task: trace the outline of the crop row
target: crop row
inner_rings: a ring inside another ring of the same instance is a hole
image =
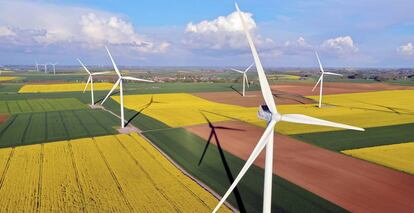
[[[65,140],[69,139],[110,134],[116,133],[116,129],[112,128],[118,124],[118,120],[113,115],[101,110],[74,110],[72,111],[63,111],[49,112],[31,113],[19,114],[11,116],[6,122],[0,125],[0,147],[6,147],[31,144],[39,143],[48,141]]]
[[[0,102],[0,113],[18,114],[19,113],[44,112],[66,110],[82,109],[86,108],[85,104],[84,104],[77,99],[73,98],[58,98],[56,99],[41,99],[19,100],[14,100],[4,101]]]
[[[217,202],[213,196],[197,184],[184,175],[144,140],[136,134],[130,135],[115,135],[92,138],[84,138],[75,140],[0,149],[0,203],[0,212],[7,212],[36,211],[43,212],[139,212],[143,210],[147,212],[210,212]],[[229,212],[224,206],[221,212]]]

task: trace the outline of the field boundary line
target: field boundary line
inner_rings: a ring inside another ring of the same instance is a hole
[[[96,148],[105,164],[115,183],[125,203],[128,207],[131,212],[135,212],[133,207],[130,203],[126,196],[125,195],[124,190],[123,190],[121,185],[113,170],[111,168],[107,160],[103,154],[101,150],[97,144],[97,143],[94,136],[92,139],[92,140]]]
[[[30,116],[27,123],[22,136],[21,143],[20,145],[24,145],[25,144],[25,140],[27,132],[31,123],[32,123],[32,119],[33,115],[34,114],[30,113]]]
[[[204,189],[209,192],[219,201],[222,197],[216,192],[211,188],[193,176],[183,168],[171,158],[163,151],[157,146],[153,143],[148,138],[143,135],[141,130],[130,123],[129,125],[132,127],[136,128],[138,130],[137,134],[138,134],[158,151],[172,164],[180,171],[185,175],[202,187]],[[226,201],[223,203],[234,212],[239,212],[236,208]],[[121,117],[113,112],[109,110],[104,107],[102,107],[102,109],[121,119]],[[173,129],[171,128],[166,128],[162,130]],[[182,127],[178,127],[176,128],[180,128]],[[147,131],[151,131],[153,130],[149,130]]]
[[[39,158],[40,156],[39,163],[39,170],[38,187],[38,191],[37,196],[36,207],[39,213],[40,212],[41,212],[42,189],[42,177],[43,171],[44,153],[44,145],[42,142],[41,147],[40,153]]]
[[[74,168],[75,176],[75,180],[78,188],[82,195],[81,201],[82,203],[82,209],[85,213],[86,205],[86,201],[84,192],[82,187],[80,183],[79,176],[79,172],[76,163],[74,155],[72,146],[69,140],[67,141],[66,141],[68,148],[68,149],[70,153],[72,164],[73,170]]]
[[[1,191],[4,181],[4,180],[7,174],[10,164],[11,160],[14,155],[15,149],[16,148],[12,147],[8,158],[6,164],[5,168],[0,178],[0,189]]]
[[[156,183],[151,177],[145,169],[139,163],[132,155],[129,151],[122,143],[119,139],[119,138],[115,136],[116,139],[122,148],[126,151],[128,155],[131,159],[145,175],[149,181],[153,184],[154,188],[168,201],[170,205],[172,205],[174,209],[178,212],[180,212],[180,209],[176,206],[174,202],[170,201],[169,197],[164,193],[162,189],[158,187]],[[128,137],[130,137],[132,138],[129,134]],[[134,141],[136,142],[135,138]]]
[[[199,197],[189,188],[188,188],[186,184],[185,184],[178,178],[162,165],[151,152],[147,151],[149,150],[143,146],[136,140],[135,140],[140,147],[155,161],[160,167],[165,169],[165,171],[169,174],[176,180],[177,180],[180,185],[181,185],[188,191],[192,194],[206,206],[209,208],[209,206]],[[167,161],[175,167],[174,164],[172,164],[167,158]],[[127,152],[132,156],[129,151]],[[156,150],[158,151],[157,148]],[[164,157],[162,154],[161,155]]]

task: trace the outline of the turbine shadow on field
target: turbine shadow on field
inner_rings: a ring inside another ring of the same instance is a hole
[[[103,97],[96,101],[95,102],[94,104],[97,104],[104,100],[105,96],[103,96]],[[115,91],[117,92],[111,92],[113,93],[109,96],[115,95],[120,93],[120,91]]]
[[[143,105],[142,109],[137,112],[126,122],[125,126],[127,126],[129,124],[138,116],[146,109],[150,107],[153,103],[161,103],[163,102],[154,101],[154,95],[152,95],[150,100],[149,103],[148,103],[144,105]]]
[[[242,93],[233,87],[233,85],[231,85],[230,88],[236,92],[241,96],[242,96]]]
[[[365,104],[379,107],[387,109],[387,110],[374,109],[365,107],[360,107],[341,105],[333,104],[329,104],[329,105],[337,107],[340,107],[352,109],[358,109],[362,110],[378,112],[389,113],[400,115],[414,115],[414,112],[410,112],[410,110],[406,109],[392,107],[376,104],[371,103],[367,103],[360,101],[353,101],[358,102]],[[401,110],[405,111],[406,112],[401,112]]]
[[[291,100],[297,102],[301,104],[307,104],[306,102],[298,100],[301,99],[306,99],[310,101],[310,103],[314,103],[314,100],[301,96],[297,95],[294,95],[286,93],[282,93],[278,94],[275,92],[276,93],[272,93],[275,98],[286,99]],[[275,99],[276,101],[278,100],[276,99]],[[293,96],[295,97],[290,97]]]
[[[233,128],[222,126],[214,126],[203,112],[201,112],[201,113],[207,122],[211,130],[211,131],[206,144],[203,151],[200,159],[198,163],[198,166],[200,166],[210,144],[214,136],[221,160],[222,162],[230,184],[234,182],[234,178],[230,168],[225,157],[224,153],[219,140],[216,130],[217,129],[236,131],[246,131],[242,129]],[[240,212],[246,212],[240,193],[237,187],[233,190]]]

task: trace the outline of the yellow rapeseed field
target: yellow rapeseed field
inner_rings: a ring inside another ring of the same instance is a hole
[[[116,135],[88,138],[34,145],[0,149],[0,208],[0,212],[37,212],[138,212],[142,211],[149,212],[210,212],[218,202],[216,198],[180,171],[165,158],[150,144],[138,135],[134,133],[129,135]],[[229,208],[223,207],[222,212],[229,212]]]
[[[186,126],[198,124],[207,123],[201,112],[212,112],[225,111],[244,110],[247,108],[243,107],[218,103],[203,99],[190,94],[180,93],[171,93],[169,94],[162,94],[130,95],[124,96],[124,106],[135,111],[142,111],[142,113],[161,121],[172,127]],[[229,118],[208,113],[208,119],[213,122],[228,120]],[[119,102],[121,97],[114,95],[113,99]],[[151,104],[151,99],[153,100]]]
[[[43,93],[62,92],[66,92],[83,91],[84,87],[85,87],[85,83],[62,83],[60,84],[27,84],[20,88],[19,93]],[[94,90],[98,91],[99,90],[109,90],[112,88],[113,84],[109,83],[94,83]],[[87,90],[90,90],[90,87],[88,86]]]
[[[342,99],[330,96],[326,96],[327,101],[337,100],[341,103],[336,106],[326,106],[321,109],[317,108],[315,104],[279,105],[278,110],[284,114],[289,113],[302,114],[328,120],[366,128],[373,127],[395,125],[414,122],[414,91],[410,90],[373,92],[374,98],[369,98],[370,93],[362,93],[346,94],[347,98]],[[218,103],[206,100],[189,94],[181,93],[175,93],[173,94],[135,95],[124,96],[125,107],[136,111],[140,111],[144,114],[163,122],[172,127],[186,126],[198,124],[207,123],[201,113],[204,112],[210,121],[214,122],[228,120],[239,120],[263,127],[267,124],[257,118],[257,107],[245,107]],[[297,134],[328,131],[339,130],[335,128],[309,125],[302,125],[282,122],[278,124],[278,132],[285,134]],[[369,106],[361,107],[352,107],[352,101],[359,98],[371,103]],[[384,107],[374,106],[380,98],[382,99],[377,103],[384,104],[385,100],[389,100],[387,107],[389,106],[399,108],[392,110]],[[119,102],[119,96],[115,96],[114,99]],[[152,104],[148,105],[153,98]]]
[[[8,81],[18,79],[18,77],[6,76],[0,76],[0,82],[4,81]]]
[[[402,171],[409,173],[414,174],[414,141],[409,143],[405,143],[389,145],[380,146],[349,150],[341,151],[348,155],[369,161]]]

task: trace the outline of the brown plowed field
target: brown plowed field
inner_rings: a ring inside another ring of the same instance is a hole
[[[9,116],[5,114],[0,114],[0,124],[4,123],[8,118]]]
[[[414,89],[414,86],[403,86],[391,84],[381,83],[356,83],[334,82],[324,82],[324,94],[333,94],[352,93],[365,92],[387,90],[395,90]],[[289,84],[282,84],[272,85],[271,88],[274,91],[276,91],[305,96],[319,95],[319,87],[312,93],[312,88],[314,87],[314,83],[291,83]]]
[[[281,83],[283,84],[272,85],[271,88],[275,97],[276,104],[307,104],[316,103],[312,100],[303,96],[319,95],[319,91],[318,87],[313,93],[312,90],[314,84],[304,83]],[[221,103],[237,105],[248,107],[257,106],[264,103],[262,96],[260,91],[247,91],[245,97],[243,97],[235,91],[229,92],[217,92],[197,93],[193,93],[193,95],[212,101]],[[381,83],[352,83],[330,82],[328,83],[324,83],[324,94],[335,94],[350,93],[365,92],[387,90],[414,89],[414,86],[403,86]]]
[[[324,198],[352,212],[412,212],[414,208],[414,176],[403,173],[324,149],[311,145],[283,135],[276,134],[274,169],[276,174]],[[221,126],[242,129],[246,131],[236,131],[216,129],[220,141],[221,147],[234,155],[246,160],[257,143],[264,130],[264,129],[240,122],[232,121],[227,121],[214,124],[216,126]],[[186,129],[206,139],[211,131],[207,124],[188,127]],[[264,164],[264,153],[262,153],[254,163],[262,168]],[[214,139],[211,143],[215,144]]]

